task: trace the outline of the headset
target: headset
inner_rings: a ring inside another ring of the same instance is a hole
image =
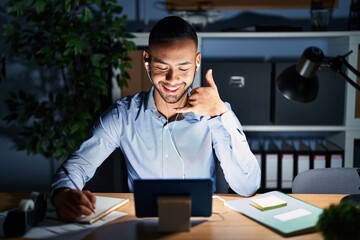
[[[145,66],[147,75],[151,83],[153,84],[152,77],[151,79],[150,73],[149,62],[147,61],[144,62]]]

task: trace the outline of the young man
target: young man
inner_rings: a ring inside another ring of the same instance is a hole
[[[215,178],[215,161],[219,160],[226,179],[232,189],[241,196],[249,196],[256,192],[260,184],[260,169],[255,157],[251,152],[239,121],[231,110],[230,105],[221,100],[210,69],[206,74],[206,87],[191,88],[196,72],[200,69],[201,55],[197,50],[197,36],[195,30],[185,21],[178,17],[170,16],[159,21],[152,30],[149,37],[149,49],[143,53],[144,64],[153,85],[149,92],[144,92],[118,100],[109,111],[103,114],[93,129],[92,134],[68,160],[63,165],[67,170],[75,184],[82,188],[85,184],[94,174],[96,169],[116,148],[120,148],[125,157],[128,174],[128,183],[131,191],[133,179],[166,178]],[[65,220],[72,220],[83,214],[88,216],[95,207],[95,196],[91,192],[76,190],[74,185],[60,167],[54,178],[52,195],[59,217]]]

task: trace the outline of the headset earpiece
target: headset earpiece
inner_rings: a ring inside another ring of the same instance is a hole
[[[152,77],[151,79],[150,72],[149,63],[150,62],[146,61],[144,62],[145,66],[147,72],[146,72],[149,79],[152,84],[153,84]]]
[[[199,68],[200,66],[200,63],[196,63],[196,72]]]
[[[146,70],[149,71],[149,64],[146,60],[145,63],[144,62]]]

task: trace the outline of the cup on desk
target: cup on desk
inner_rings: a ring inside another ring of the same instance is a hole
[[[329,21],[329,10],[325,9],[312,9],[311,12],[311,27],[312,31],[325,31],[328,29]]]

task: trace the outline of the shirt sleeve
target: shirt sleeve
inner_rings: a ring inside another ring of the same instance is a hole
[[[226,180],[234,191],[240,195],[245,196],[249,196],[255,193],[260,186],[261,172],[259,165],[255,156],[251,151],[241,125],[239,121],[231,110],[230,110],[219,116],[208,120],[208,124],[212,135],[213,146],[216,154],[224,173]]]
[[[68,160],[63,163],[63,164],[69,173],[68,177],[61,168],[58,168],[53,178],[51,194],[57,189],[66,187],[74,189],[77,187],[70,181],[69,177],[74,181],[76,185],[82,188],[85,186],[86,182],[92,178],[96,170],[111,153],[118,147],[117,142],[119,129],[117,129],[119,124],[115,124],[118,118],[118,112],[115,106],[103,115],[93,127],[90,137],[81,144],[78,150],[73,153]]]

